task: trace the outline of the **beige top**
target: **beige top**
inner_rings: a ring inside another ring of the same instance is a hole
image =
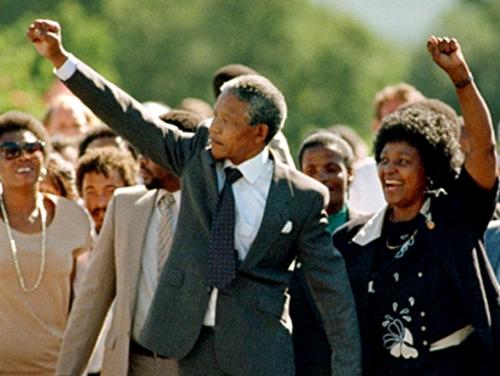
[[[6,230],[5,224],[0,218],[0,374],[17,375],[53,375],[62,338],[69,311],[71,286],[70,275],[72,271],[74,258],[91,245],[90,222],[85,212],[75,203],[67,199],[48,195],[55,205],[55,212],[53,220],[47,228],[46,265],[40,286],[35,291],[28,293],[22,290],[16,273]],[[33,234],[25,234],[12,229],[17,248],[21,270],[28,287],[33,285],[39,273],[41,255],[41,233]]]

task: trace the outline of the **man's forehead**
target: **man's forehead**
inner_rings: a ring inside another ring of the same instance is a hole
[[[228,113],[241,113],[246,114],[248,109],[249,103],[239,98],[237,95],[230,91],[226,91],[221,94],[218,99],[215,105],[214,112],[215,114]]]

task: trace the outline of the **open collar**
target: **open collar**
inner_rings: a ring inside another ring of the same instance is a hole
[[[254,184],[264,169],[269,160],[269,151],[268,147],[264,147],[260,153],[253,157],[237,165],[232,164],[228,159],[224,161],[223,167],[235,167],[241,172],[243,176],[250,184]]]
[[[386,206],[379,211],[372,217],[364,225],[353,238],[353,242],[361,246],[364,246],[373,241],[381,237],[385,216],[388,208],[387,204]],[[424,202],[419,212],[427,218],[430,218],[430,207],[431,201],[428,197]]]

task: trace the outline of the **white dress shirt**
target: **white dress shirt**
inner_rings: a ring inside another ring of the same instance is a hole
[[[220,193],[224,185],[225,178],[224,167],[236,167],[242,174],[242,178],[233,183],[232,187],[235,200],[235,247],[240,261],[244,260],[257,234],[262,220],[273,173],[273,162],[269,157],[269,151],[266,146],[258,155],[238,165],[233,164],[227,160],[223,162],[217,163],[216,168],[218,188]],[[211,295],[207,312],[204,321],[204,325],[209,326],[215,326],[217,292],[218,290],[214,288]]]
[[[261,152],[254,157],[236,166],[227,160],[216,164],[216,168],[219,193],[223,188],[225,179],[224,168],[229,166],[238,168],[243,176],[232,185],[235,202],[235,248],[241,261],[244,260],[257,233],[261,223],[273,173],[273,162],[269,157],[269,151],[267,146]],[[143,255],[143,265],[139,285],[139,293],[134,324],[133,339],[137,339],[146,317],[156,285],[157,279],[153,281],[151,276],[158,274],[150,269],[157,266],[145,261],[148,245],[147,243]],[[57,76],[64,81],[70,78],[77,69],[78,60],[71,54],[68,59],[59,69],[55,70]],[[208,308],[204,321],[205,326],[215,326],[217,289],[213,289]],[[150,224],[148,230],[147,239],[155,238],[157,232],[152,232],[154,225]],[[139,307],[148,308],[141,313],[138,313]],[[148,297],[141,303],[141,294]],[[153,217],[150,222],[154,222]]]
[[[58,78],[64,81],[68,80],[75,72],[77,68],[77,62],[78,60],[72,54],[68,54],[68,58],[64,64],[60,67],[56,69],[54,69],[54,71]]]
[[[132,339],[138,341],[141,332],[146,320],[149,309],[153,299],[154,294],[158,284],[159,275],[158,274],[158,237],[159,227],[161,220],[161,212],[158,206],[159,200],[166,191],[159,188],[155,202],[155,207],[149,219],[141,261],[137,291],[137,298],[133,320],[132,329]],[[180,203],[180,190],[173,193],[175,204],[172,210],[174,214],[173,228],[176,228]]]

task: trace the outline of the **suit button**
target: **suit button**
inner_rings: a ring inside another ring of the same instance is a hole
[[[211,286],[207,286],[206,288],[206,292],[209,293],[211,293],[212,289],[212,287]]]

